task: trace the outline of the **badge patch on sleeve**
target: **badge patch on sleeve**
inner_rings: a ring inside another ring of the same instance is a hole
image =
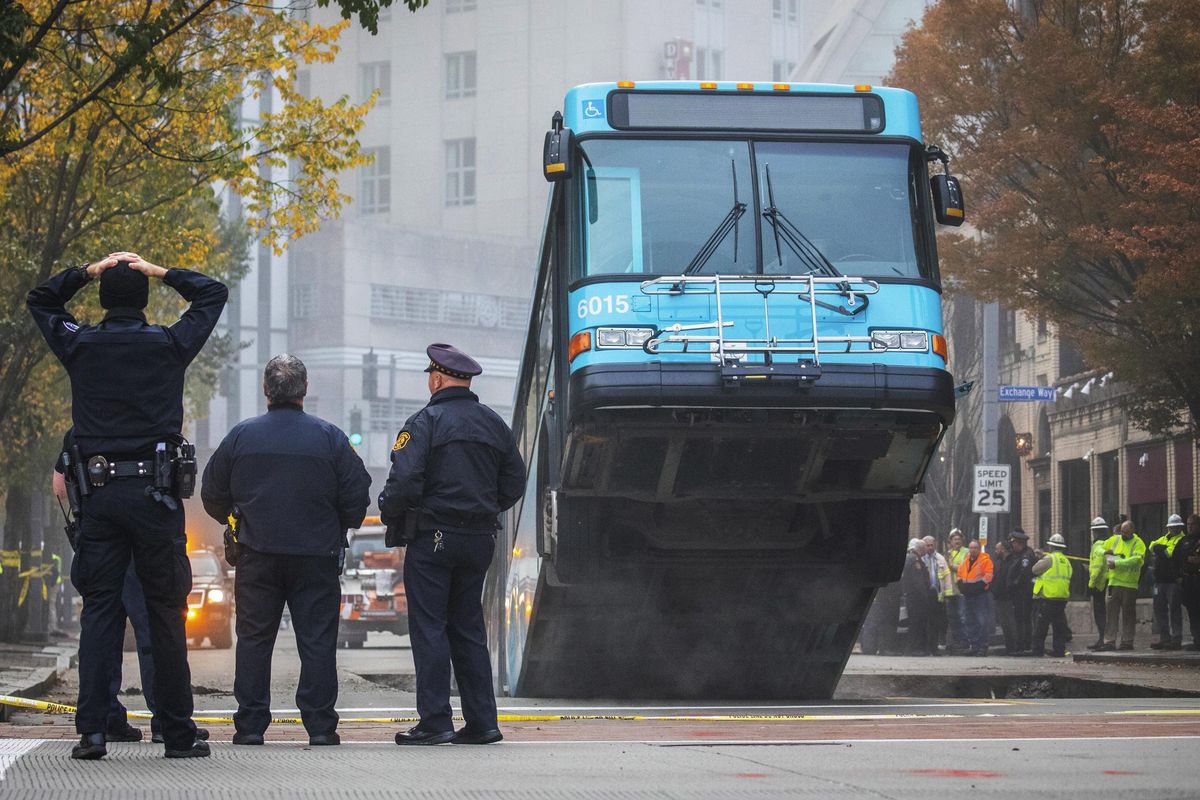
[[[402,431],[399,435],[392,449],[393,452],[401,450],[408,444],[411,439],[411,435],[406,431]]]

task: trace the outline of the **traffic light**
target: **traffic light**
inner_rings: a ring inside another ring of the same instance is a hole
[[[350,411],[349,439],[350,443],[355,446],[362,444],[363,440],[362,426],[363,420],[363,415],[361,410],[356,407]]]
[[[1033,451],[1033,439],[1031,433],[1019,433],[1015,435],[1015,449],[1018,456],[1025,457],[1031,455]]]
[[[373,400],[378,399],[378,377],[377,356],[371,348],[363,357],[362,382],[362,394],[364,399],[369,400]]]

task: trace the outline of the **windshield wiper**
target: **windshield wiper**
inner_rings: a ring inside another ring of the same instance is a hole
[[[769,164],[764,164],[765,179],[767,191],[768,206],[761,215],[772,225],[778,262],[783,265],[781,242],[785,243],[808,269],[807,274],[818,274],[835,278],[845,277],[820,250],[775,204]],[[866,307],[868,300],[863,296],[861,305],[856,303],[849,282],[839,283],[844,295],[850,299],[850,310],[820,302],[816,304],[845,314],[857,314]]]
[[[779,210],[775,203],[769,164],[764,167],[769,206],[762,212],[762,216],[772,225],[778,261],[782,267],[782,258],[781,241],[787,244],[808,269],[808,274],[818,273],[830,277],[845,277],[837,269],[806,235]]]
[[[747,205],[739,201],[736,171],[736,162],[731,158],[731,167],[733,186],[733,204],[728,213],[701,247],[683,272],[684,275],[691,275],[699,272],[718,249],[731,230],[734,234],[734,248],[733,263],[737,262],[739,246],[739,221],[747,209]]]

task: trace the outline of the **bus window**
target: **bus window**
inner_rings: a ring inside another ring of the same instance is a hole
[[[919,218],[918,201],[912,192],[910,145],[886,143],[873,144],[796,142],[759,142],[754,147],[762,204],[768,206],[771,191],[778,214],[802,233],[841,274],[859,277],[931,277],[924,249],[914,240],[914,220]],[[774,224],[766,217],[760,220],[765,274],[806,274],[812,262],[796,252],[781,238],[777,248]]]
[[[579,142],[580,159],[575,168],[580,225],[585,237],[581,262],[574,271],[575,278],[609,274],[679,274],[687,267],[733,208],[735,177],[738,202],[753,206],[748,142],[668,140],[586,139]],[[750,274],[757,270],[753,222],[747,212],[737,223],[737,250],[732,230],[698,272]]]
[[[638,169],[598,166],[585,170],[585,181],[592,182],[592,188],[584,190],[584,206],[586,258],[593,274],[624,273],[643,273],[642,248],[641,197]]]

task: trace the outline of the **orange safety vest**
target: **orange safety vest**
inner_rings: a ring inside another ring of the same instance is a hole
[[[980,582],[990,584],[993,578],[993,566],[990,557],[985,553],[981,553],[974,561],[968,556],[960,563],[957,573],[957,578],[965,583]]]

